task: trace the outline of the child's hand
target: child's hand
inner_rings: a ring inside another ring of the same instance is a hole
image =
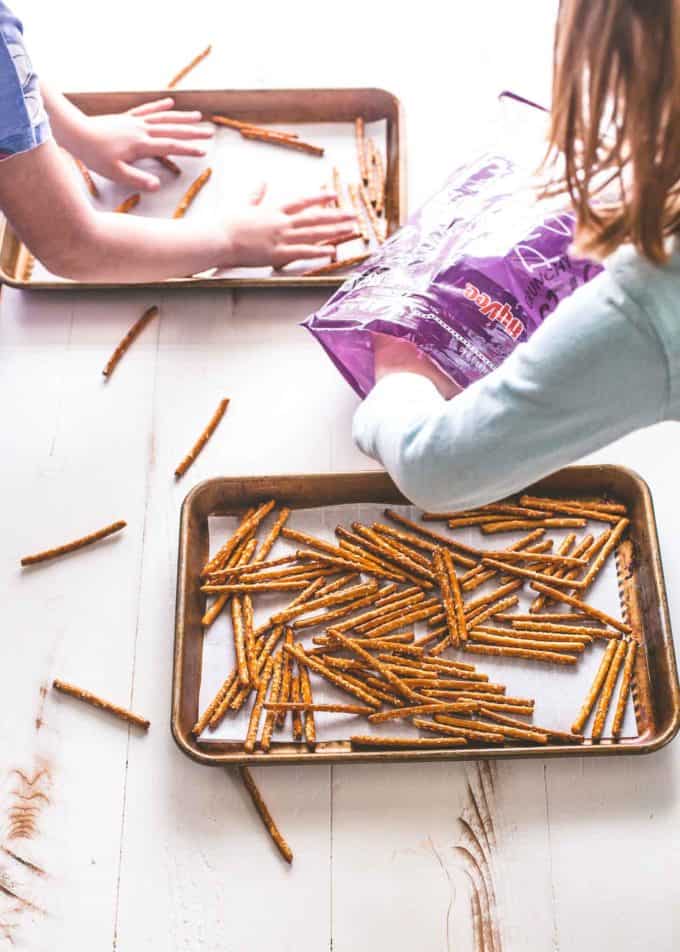
[[[78,145],[78,155],[88,167],[109,179],[136,189],[153,190],[159,187],[160,181],[157,176],[131,165],[140,158],[174,155],[205,156],[205,149],[186,141],[206,139],[213,137],[213,128],[200,124],[201,113],[196,111],[173,111],[174,99],[168,98],[137,106],[124,113],[87,117]]]
[[[230,259],[224,267],[273,265],[276,269],[296,260],[334,257],[336,249],[332,242],[354,233],[356,217],[352,211],[325,207],[337,197],[332,193],[322,193],[277,207],[261,204],[264,194],[263,186],[252,199],[250,207],[229,220],[227,228]]]
[[[433,383],[443,397],[448,400],[460,392],[461,388],[454,383],[425,355],[412,343],[382,334],[373,334],[373,345],[375,364],[375,382],[392,373],[405,372],[418,374],[425,377]]]

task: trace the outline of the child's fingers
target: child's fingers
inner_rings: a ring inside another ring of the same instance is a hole
[[[177,122],[181,123],[198,122],[202,121],[202,113],[197,110],[188,110],[184,111],[174,110],[161,110],[145,116],[145,123],[152,124],[168,122]]]
[[[303,260],[335,257],[335,249],[330,247],[323,247],[311,244],[302,244],[298,245],[283,245],[277,254],[277,259],[279,264],[286,264],[296,260]]]
[[[324,210],[316,210],[299,213],[292,216],[290,222],[290,227],[294,229],[303,229],[325,225],[334,225],[341,224],[346,226],[356,221],[356,216],[353,211],[342,209],[328,209]]]
[[[298,243],[311,243],[325,241],[331,241],[347,235],[354,234],[352,230],[347,228],[346,224],[340,223],[341,224],[326,225],[288,230],[285,236],[287,240]]]
[[[165,137],[177,139],[211,139],[214,135],[214,129],[209,126],[173,124],[152,124],[147,126],[147,134],[152,137],[158,138]]]
[[[330,192],[321,192],[315,195],[305,197],[282,206],[282,211],[287,214],[295,214],[307,208],[317,205],[324,206],[337,200],[336,193]]]
[[[158,138],[150,137],[142,149],[143,156],[154,156],[159,155],[168,156],[172,155],[179,156],[185,156],[202,157],[206,155],[206,150],[200,147],[187,144],[174,139],[166,138]]]
[[[122,161],[117,163],[118,175],[116,180],[123,184],[128,184],[131,186],[148,191],[152,191],[160,188],[160,181],[158,177],[146,171],[139,169],[134,166]]]
[[[171,97],[166,97],[164,98],[136,106],[127,111],[130,115],[143,116],[163,110],[171,109],[174,104],[174,99]]]

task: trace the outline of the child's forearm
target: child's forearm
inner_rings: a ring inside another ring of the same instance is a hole
[[[562,304],[526,344],[522,345],[498,368],[447,403],[429,380],[415,374],[393,374],[380,381],[355,415],[354,434],[360,448],[380,461],[407,497],[427,509],[464,509],[497,500],[631,431],[662,419],[667,411],[668,358],[647,317],[605,272]]]
[[[51,129],[58,144],[75,155],[79,155],[79,143],[84,139],[87,117],[61,93],[54,89],[42,79],[40,87],[44,105],[49,117]]]

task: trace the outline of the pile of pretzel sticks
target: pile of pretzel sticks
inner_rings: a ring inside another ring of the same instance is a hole
[[[446,747],[575,744],[584,742],[584,729],[592,717],[590,738],[599,743],[616,694],[611,736],[619,737],[634,672],[638,636],[628,624],[589,603],[588,592],[626,535],[629,523],[624,505],[609,500],[549,499],[525,496],[462,513],[424,513],[421,523],[388,508],[383,522],[336,527],[336,544],[289,527],[290,511],[271,500],[244,514],[239,526],[201,571],[201,591],[214,599],[202,620],[206,630],[224,612],[231,622],[236,664],[192,729],[197,737],[206,741],[223,720],[245,709],[250,713],[242,750],[267,753],[276,738],[289,738],[313,751],[317,744],[316,714],[365,716],[368,731],[349,735],[352,748],[421,749]],[[523,659],[556,676],[606,644],[595,679],[572,724],[533,725],[534,698],[515,695],[477,666],[480,657]],[[477,525],[485,535],[525,529],[522,538],[507,547],[478,548],[468,545],[429,527],[437,519],[453,527]],[[291,593],[291,601],[255,626],[254,603],[273,593]],[[346,694],[346,703],[326,704],[314,700],[328,683]],[[406,736],[381,736],[379,724],[407,723]],[[290,553],[273,559],[268,556],[278,538],[290,542]],[[274,523],[260,543],[257,538],[260,526],[272,511]],[[534,595],[527,612],[517,610],[521,591]],[[556,547],[552,529],[570,530]],[[492,588],[480,596],[475,590],[488,582]],[[590,523],[601,523],[601,531],[589,532]],[[416,635],[415,626],[426,626],[425,634]]]

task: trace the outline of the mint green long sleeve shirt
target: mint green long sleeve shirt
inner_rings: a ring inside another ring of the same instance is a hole
[[[503,364],[448,402],[424,376],[398,372],[381,379],[356,412],[353,431],[357,444],[366,454],[380,461],[405,495],[422,508],[451,510],[468,508],[497,500],[632,431],[669,419],[680,419],[680,253],[677,249],[665,266],[656,267],[626,246],[609,258],[602,273],[563,302],[526,343],[519,345]]]

